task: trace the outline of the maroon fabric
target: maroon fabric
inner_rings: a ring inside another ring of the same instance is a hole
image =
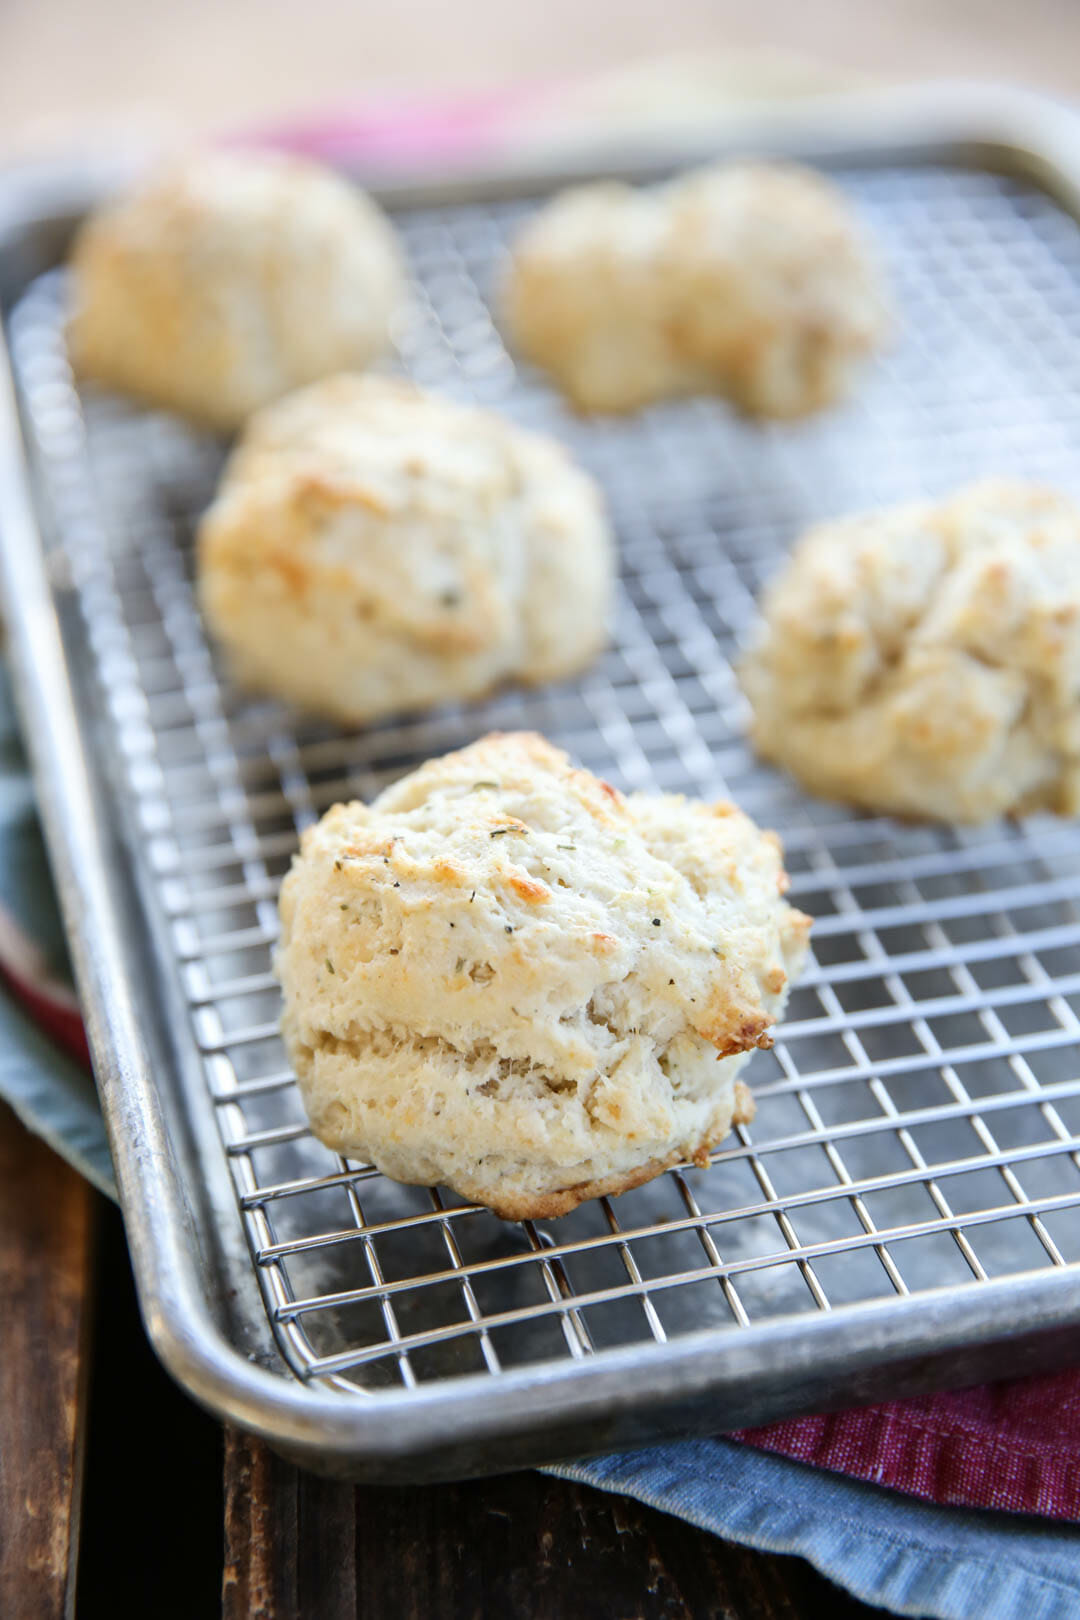
[[[940,1503],[1030,1513],[1055,1519],[1080,1520],[1080,1371],[1065,1372],[803,1419],[737,1432],[734,1436],[750,1445]]]
[[[64,1000],[53,995],[49,989],[28,984],[9,971],[4,963],[0,960],[0,978],[34,1023],[58,1045],[89,1069],[91,1065],[89,1049],[82,1018],[77,1009],[73,1010]]]
[[[26,1013],[43,1031],[72,1056],[89,1067],[90,1055],[78,1001],[70,986],[53,976],[43,953],[18,920],[6,907],[0,904],[0,983],[5,984]]]

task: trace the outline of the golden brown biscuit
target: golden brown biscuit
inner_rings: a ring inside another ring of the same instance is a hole
[[[806,534],[763,601],[763,624],[740,673],[753,709],[753,741],[763,756],[785,766],[814,793],[901,815],[969,822],[1044,808],[1074,815],[1080,807],[1080,510],[1063,495],[1024,484],[985,483],[943,500],[824,524]]]
[[[307,833],[281,892],[281,937],[275,965],[285,993],[283,1029],[314,1132],[339,1152],[371,1162],[395,1180],[451,1186],[509,1219],[559,1215],[592,1196],[623,1191],[686,1158],[700,1161],[753,1106],[737,1075],[755,1047],[771,1045],[770,1031],[803,958],[809,920],[787,905],[779,845],[730,804],[709,805],[669,795],[621,795],[533,734],[494,735],[418,769],[367,805],[338,805]]]
[[[846,200],[825,177],[795,165],[745,163],[710,166],[654,191],[613,184],[588,185],[559,194],[528,223],[517,242],[503,292],[503,317],[511,340],[523,355],[549,371],[574,404],[584,411],[626,411],[665,397],[713,391],[724,394],[745,411],[765,416],[796,417],[825,406],[848,391],[855,368],[882,342],[886,324],[881,284]]]
[[[382,212],[361,192],[328,170],[293,157],[273,153],[219,152],[196,154],[90,218],[77,235],[71,258],[69,347],[79,375],[228,432],[241,425],[253,411],[301,385],[341,370],[365,367],[388,347],[390,320],[404,300],[404,280],[394,232]]]
[[[481,694],[508,678],[534,683],[555,679],[586,666],[606,643],[613,588],[614,547],[598,489],[555,442],[517,428],[494,415],[452,403],[393,378],[345,376],[324,380],[257,414],[242,437],[198,536],[199,595],[207,623],[225,648],[238,682],[351,724]]]

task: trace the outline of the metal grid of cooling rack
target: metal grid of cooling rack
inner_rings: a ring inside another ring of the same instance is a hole
[[[781,1317],[1072,1264],[1080,1255],[1080,828],[1049,820],[970,831],[904,826],[809,800],[747,754],[732,660],[760,585],[805,522],[864,503],[939,491],[970,476],[1013,471],[1075,485],[1080,465],[1080,226],[1040,191],[979,172],[889,167],[839,174],[879,239],[898,307],[898,338],[845,408],[802,426],[748,425],[715,401],[668,405],[627,422],[576,422],[536,378],[519,375],[497,336],[489,301],[507,238],[532,203],[502,202],[404,210],[398,218],[415,279],[414,314],[397,335],[401,366],[421,382],[557,433],[604,481],[619,530],[622,570],[616,646],[580,682],[370,729],[359,736],[295,725],[275,704],[241,701],[219,682],[191,594],[192,527],[219,470],[220,448],[169,419],[74,391],[63,347],[59,272],[35,282],[12,317],[10,342],[37,475],[54,589],[75,592],[96,666],[108,773],[200,1059],[203,1089],[189,1104],[215,1111],[274,1333],[298,1376],[356,1394],[599,1354],[609,1347],[660,1343],[704,1327],[730,1334]],[[615,1201],[599,1199],[557,1222],[507,1225],[441,1191],[402,1187],[332,1154],[309,1135],[276,1031],[278,999],[270,974],[277,886],[303,827],[341,796],[367,796],[418,761],[495,728],[537,727],[622,786],[730,794],[785,837],[794,900],[815,915],[814,954],[774,1050],[752,1061],[758,1115],[700,1169],[679,1169]]]

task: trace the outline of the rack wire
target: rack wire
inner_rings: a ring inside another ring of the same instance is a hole
[[[734,1335],[768,1319],[1070,1265],[1080,1257],[1080,828],[1047,818],[970,830],[904,825],[812,800],[749,755],[733,662],[760,587],[806,522],[856,506],[940,492],[970,477],[1010,472],[1076,488],[1080,461],[1080,226],[1045,195],[1020,183],[957,169],[891,167],[838,173],[880,243],[897,307],[897,338],[845,407],[804,425],[747,424],[715,400],[664,405],[625,422],[573,419],[537,376],[519,373],[498,335],[491,304],[509,238],[534,203],[518,201],[407,209],[397,216],[413,274],[413,311],[396,336],[400,367],[421,383],[557,434],[604,482],[618,530],[622,567],[615,646],[581,681],[346,733],[296,722],[275,703],[240,698],[220,678],[192,596],[192,533],[220,469],[222,448],[170,418],[74,388],[64,348],[62,272],[34,282],[11,318],[11,348],[44,514],[54,590],[76,596],[96,665],[99,736],[144,897],[164,937],[203,1077],[188,1106],[215,1113],[273,1331],[293,1372],[356,1397],[467,1373],[486,1379],[527,1363],[592,1357],[615,1345],[657,1345],[703,1327]],[[310,1135],[277,1032],[278,994],[271,976],[278,885],[303,828],[341,797],[367,797],[417,762],[496,728],[535,727],[621,786],[729,795],[784,836],[794,901],[815,916],[814,953],[772,1052],[755,1055],[749,1074],[759,1112],[699,1169],[680,1168],[616,1200],[598,1199],[557,1222],[504,1223],[443,1190],[404,1187],[332,1153]]]

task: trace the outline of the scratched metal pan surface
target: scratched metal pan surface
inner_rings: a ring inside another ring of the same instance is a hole
[[[1015,472],[1080,490],[1080,231],[1069,151],[1080,151],[1070,115],[1024,95],[926,90],[815,108],[717,138],[715,149],[792,151],[825,159],[880,245],[898,313],[897,338],[842,407],[801,425],[750,424],[713,399],[663,405],[626,421],[580,421],[502,346],[490,299],[509,240],[553,178],[472,174],[387,191],[412,269],[413,313],[397,334],[397,367],[423,384],[555,433],[604,483],[619,534],[621,575],[615,645],[581,680],[344,734],[238,695],[222,680],[192,598],[192,527],[214,488],[224,447],[166,416],[74,387],[64,347],[62,244],[97,185],[77,171],[8,188],[0,263],[13,387],[0,401],[0,554],[14,667],[87,1014],[145,1316],[160,1354],[195,1397],[316,1467],[364,1478],[428,1478],[495,1469],[1054,1364],[1068,1354],[1080,1317],[1080,828],[1051,818],[965,830],[901,824],[810,799],[750,755],[732,663],[760,588],[808,521],[870,503],[939,492],[979,474]],[[796,902],[815,916],[814,954],[773,1051],[753,1057],[757,1118],[714,1152],[708,1168],[680,1168],[619,1199],[593,1201],[560,1221],[508,1224],[442,1190],[399,1186],[312,1138],[277,1033],[278,995],[270,975],[277,888],[303,827],[341,797],[366,796],[419,761],[497,728],[536,727],[620,786],[731,796],[784,836]],[[672,165],[672,152],[633,166],[645,177]]]

